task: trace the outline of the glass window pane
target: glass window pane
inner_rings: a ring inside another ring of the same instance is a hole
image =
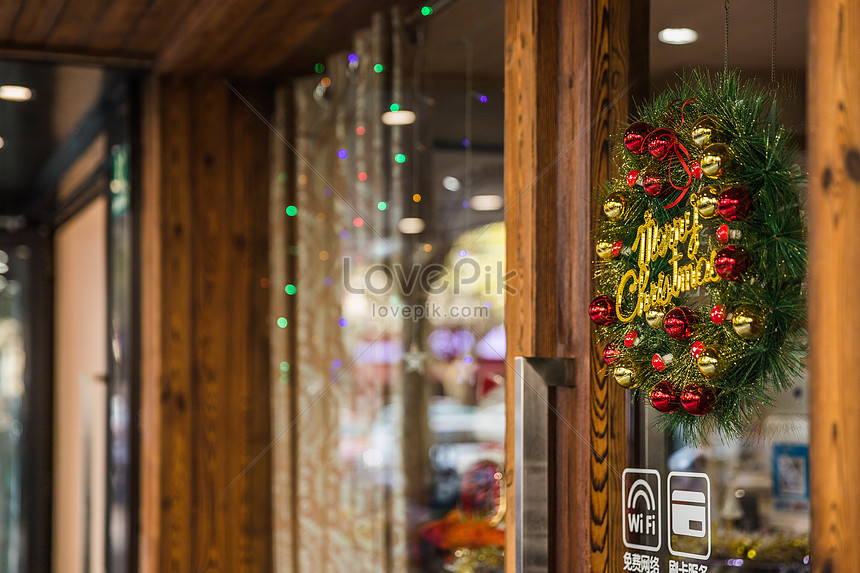
[[[296,559],[299,571],[342,569],[347,562],[351,571],[502,570],[504,532],[502,528],[505,409],[503,162],[502,154],[503,2],[454,2],[429,11],[379,13],[370,29],[356,31],[351,49],[329,55],[312,74],[294,83],[296,170],[285,169],[281,184],[294,195],[280,207],[286,226],[284,301],[278,324],[290,333],[279,367],[284,390],[274,400],[294,416],[275,413],[275,423],[291,423],[295,465],[292,476],[275,475],[275,502],[295,492],[295,530],[275,516],[276,560]],[[291,461],[275,452],[276,473]]]
[[[0,251],[0,572],[5,573],[19,572],[22,558],[20,551],[22,544],[21,514],[22,436],[25,424],[23,406],[26,389],[27,356],[24,331],[28,272],[29,248],[25,246],[1,246]]]
[[[773,404],[764,408],[738,439],[729,439],[712,432],[703,443],[687,444],[678,436],[659,429],[657,411],[640,403],[633,407],[634,430],[631,441],[631,466],[660,472],[664,511],[662,556],[672,572],[685,563],[706,564],[710,571],[809,571],[809,424],[808,381],[805,374],[796,379],[792,388],[778,394]],[[653,95],[679,80],[675,74],[694,66],[721,73],[724,59],[722,24],[725,15],[723,3],[693,7],[687,3],[671,0],[651,3],[650,52],[650,75]],[[766,87],[770,81],[771,50],[770,5],[731,3],[729,68],[742,67],[743,77],[756,78]],[[783,122],[802,135],[804,127],[804,99],[806,27],[780,27],[775,74],[783,89],[778,96]],[[780,6],[780,22],[803,21],[807,12],[807,2],[799,2],[787,7]],[[688,43],[672,43],[665,37],[666,29],[689,28],[698,34]],[[797,136],[800,168],[806,172],[803,136]],[[633,478],[625,477],[625,490],[635,496]],[[698,491],[709,491],[709,508]],[[625,523],[625,535],[634,530],[632,524]],[[706,480],[691,474],[707,474]],[[645,474],[639,474],[646,483],[650,478]]]

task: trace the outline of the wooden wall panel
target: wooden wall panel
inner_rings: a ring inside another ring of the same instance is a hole
[[[142,220],[144,338],[142,406],[142,484],[141,570],[145,572],[204,571],[271,572],[270,461],[262,455],[245,474],[245,469],[268,445],[270,434],[268,339],[268,291],[260,285],[268,269],[268,130],[218,77],[155,77],[148,91],[145,124],[145,194]],[[267,114],[270,94],[256,89],[246,97]]]
[[[509,358],[520,354],[576,358],[576,388],[557,388],[550,396],[557,414],[551,414],[551,456],[555,464],[550,492],[553,508],[550,571],[616,571],[622,543],[613,516],[620,516],[620,473],[627,464],[627,395],[604,377],[586,310],[592,295],[592,224],[600,206],[591,204],[592,187],[612,174],[615,167],[609,153],[608,135],[626,118],[631,94],[630,53],[641,64],[643,51],[647,62],[647,38],[637,27],[636,50],[630,50],[631,13],[647,22],[647,3],[634,3],[629,0],[508,0],[506,18],[506,210],[508,268],[520,271],[519,293],[506,299],[506,320]],[[508,372],[508,458],[513,460],[513,372]],[[508,567],[513,567],[513,510],[508,519]],[[647,67],[641,66],[637,72],[647,75]],[[509,509],[514,506],[509,487]],[[513,469],[508,467],[510,487]],[[646,85],[640,76],[639,89]]]
[[[860,562],[860,544],[856,543],[860,519],[860,458],[856,453],[860,440],[860,371],[857,367],[857,349],[850,334],[860,329],[860,307],[854,302],[860,287],[860,256],[856,248],[856,223],[860,218],[860,103],[857,98],[860,87],[860,4],[845,0],[818,0],[811,2],[808,118],[809,164],[809,251],[810,427],[812,530],[812,571],[824,573],[856,571]]]

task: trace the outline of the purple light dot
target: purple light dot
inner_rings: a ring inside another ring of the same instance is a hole
[[[323,195],[327,197],[331,196],[332,194],[333,193],[331,188],[330,188],[327,187],[323,189]]]
[[[340,149],[337,153],[338,158],[342,159],[346,159],[348,157],[348,153],[346,149]]]
[[[460,257],[464,257],[467,255],[467,251],[464,249],[462,250],[460,250],[458,254],[459,254]]]
[[[325,277],[323,281],[323,285],[327,287],[331,286],[333,281],[331,277]]]
[[[340,318],[338,322],[341,327],[345,327],[349,324],[348,323],[347,319],[343,318]]]
[[[481,103],[485,103],[489,100],[488,99],[486,95],[482,95],[478,98]]]
[[[470,143],[469,139],[463,139],[462,142],[463,147],[469,147]]]
[[[484,307],[488,309],[491,308],[491,304],[490,302],[486,302],[484,305]]]
[[[465,209],[467,209],[469,208],[469,204],[468,200],[464,200],[462,203],[462,207]]]
[[[464,356],[464,361],[466,364],[470,364],[472,363],[472,359],[470,356],[466,356],[465,358]]]
[[[333,362],[333,367],[336,368],[341,368],[342,364],[342,361],[339,359],[335,359]]]
[[[350,234],[348,230],[344,230],[340,232],[340,236],[342,239],[346,239],[349,238]]]
[[[359,59],[356,53],[350,53],[347,59],[350,64],[354,64],[358,63]]]

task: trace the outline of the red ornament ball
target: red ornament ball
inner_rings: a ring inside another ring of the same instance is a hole
[[[660,129],[648,136],[647,144],[648,150],[652,157],[658,161],[663,161],[668,158],[672,151],[678,137],[669,129]]]
[[[727,244],[729,239],[729,228],[727,224],[723,223],[717,228],[716,233],[717,239],[720,244]]]
[[[653,407],[657,410],[664,413],[671,413],[676,411],[681,404],[680,399],[667,381],[662,381],[653,388],[650,394],[650,400]]]
[[[691,354],[694,359],[698,359],[699,355],[704,351],[705,347],[702,341],[695,341],[691,347]]]
[[[672,354],[669,354],[662,356],[658,353],[655,353],[652,358],[652,367],[656,370],[660,372],[664,371],[667,365],[673,361],[673,357]]]
[[[606,364],[612,364],[620,357],[621,353],[616,346],[612,344],[608,344],[603,351],[603,359]]]
[[[591,320],[596,324],[600,326],[606,326],[612,324],[616,319],[615,301],[610,297],[606,295],[602,295],[595,298],[590,304],[589,313]]]
[[[626,177],[626,182],[629,187],[634,187],[639,181],[639,170],[631,170]]]
[[[617,258],[622,252],[624,246],[623,241],[618,241],[613,243],[611,247],[611,251],[612,257]]]
[[[631,124],[625,132],[624,139],[624,145],[631,153],[638,154],[643,154],[646,150],[645,141],[647,137],[653,130],[652,125],[642,121]]]
[[[693,327],[697,322],[697,318],[693,310],[688,307],[676,307],[671,310],[665,315],[663,323],[664,328],[668,335],[676,340],[684,340],[690,338],[693,332]]]
[[[741,185],[734,185],[723,190],[720,194],[718,200],[718,212],[725,220],[730,221],[744,220],[749,217],[752,211],[752,196],[749,190],[745,187]]]
[[[702,179],[702,174],[701,165],[697,159],[690,164],[691,174],[697,179]]]
[[[721,278],[728,281],[734,281],[740,279],[742,275],[749,267],[751,263],[750,259],[742,248],[735,245],[727,245],[718,251],[714,260],[714,267]]]
[[[624,342],[625,347],[630,348],[638,344],[639,340],[639,333],[635,330],[631,330],[625,335]]]
[[[696,384],[689,384],[684,389],[680,396],[681,406],[689,413],[696,416],[700,416],[708,413],[712,408],[716,400],[716,396],[713,390],[707,386]]]
[[[721,304],[717,304],[711,309],[710,316],[712,321],[716,324],[721,324],[726,320],[727,313],[725,305]]]
[[[661,177],[652,173],[648,173],[643,177],[642,185],[645,191],[649,196],[658,197],[665,195],[672,187]]]

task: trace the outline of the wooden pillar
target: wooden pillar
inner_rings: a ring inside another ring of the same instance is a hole
[[[271,572],[271,475],[268,455],[255,460],[270,441],[268,335],[270,322],[267,285],[268,235],[268,128],[218,77],[152,77],[145,95],[143,149],[142,267],[141,572],[148,573],[214,571]],[[242,92],[264,115],[269,113],[271,94],[258,88]]]
[[[816,0],[811,2],[808,117],[809,165],[809,295],[810,384],[812,547],[813,571],[825,573],[856,571],[860,562],[860,544],[856,543],[860,529],[860,456],[857,449],[860,438],[860,371],[854,334],[860,329],[860,253],[857,248],[857,223],[860,219],[860,17],[860,4],[851,0]]]
[[[648,3],[625,0],[508,0],[506,7],[506,210],[508,270],[517,270],[516,292],[505,300],[509,363],[517,354],[576,358],[576,387],[554,389],[550,398],[558,415],[550,415],[551,480],[550,571],[612,571],[618,567],[610,558],[620,555],[621,537],[611,520],[620,514],[620,473],[626,465],[627,399],[623,390],[605,380],[592,339],[587,307],[592,297],[592,223],[599,207],[590,203],[593,187],[613,173],[608,137],[627,117],[630,96],[641,94],[646,85]],[[514,529],[513,468],[508,467],[508,567],[513,567]],[[508,459],[513,460],[513,373],[508,371]],[[632,34],[636,39],[636,49],[630,50]]]

